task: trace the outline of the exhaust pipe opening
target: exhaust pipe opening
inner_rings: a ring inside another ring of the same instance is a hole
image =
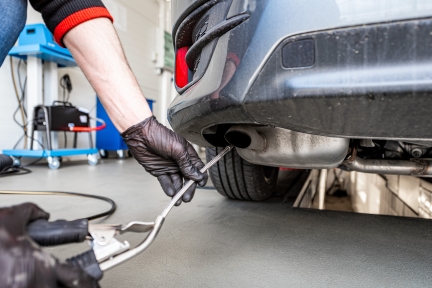
[[[237,125],[232,127],[226,132],[225,137],[226,141],[230,144],[238,148],[243,149],[247,149],[260,150],[265,147],[265,139],[259,134],[257,132],[253,127]]]
[[[244,149],[249,147],[251,145],[252,141],[251,137],[247,134],[242,132],[236,131],[226,132],[225,137],[226,141],[232,145],[233,145],[238,148]]]

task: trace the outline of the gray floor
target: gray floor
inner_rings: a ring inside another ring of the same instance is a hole
[[[432,222],[415,219],[385,217],[340,212],[294,209],[288,204],[281,205],[283,196],[275,197],[264,203],[250,203],[226,200],[211,190],[200,190],[192,203],[180,206],[172,211],[154,244],[143,254],[131,261],[106,273],[101,283],[103,287],[333,287],[430,287],[432,279],[432,256]],[[100,165],[91,168],[83,162],[67,163],[58,171],[51,171],[44,165],[33,166],[34,173],[24,176],[0,178],[0,189],[18,189],[74,191],[109,196],[117,202],[119,210],[106,223],[125,223],[132,220],[153,221],[169,201],[164,195],[155,179],[147,174],[133,159],[125,160],[106,160]],[[108,206],[97,201],[70,197],[50,196],[27,197],[1,195],[1,206],[28,201],[33,201],[52,213],[52,219],[73,219],[102,211]],[[52,253],[63,259],[88,249],[84,243],[50,249]],[[140,235],[129,234],[125,237],[135,245],[141,239]]]

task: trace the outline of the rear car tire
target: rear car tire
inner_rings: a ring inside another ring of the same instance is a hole
[[[241,158],[234,148],[222,159],[212,167],[209,170],[210,177],[217,191],[222,195],[231,199],[251,201],[262,201],[272,196],[275,190],[279,168],[252,164]],[[206,148],[206,153],[207,163],[225,148]]]

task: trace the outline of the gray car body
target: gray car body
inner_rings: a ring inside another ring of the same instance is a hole
[[[215,133],[211,128],[223,124],[254,124],[275,126],[300,132],[334,137],[388,139],[432,139],[432,134],[410,129],[375,129],[376,123],[371,123],[370,127],[361,123],[367,123],[369,115],[350,111],[356,104],[345,98],[335,99],[330,97],[322,103],[311,100],[305,106],[321,106],[314,110],[296,109],[296,97],[301,98],[301,92],[307,90],[307,99],[315,99],[326,96],[309,91],[326,90],[332,82],[332,72],[338,75],[338,84],[345,84],[331,89],[346,89],[341,93],[361,95],[370,81],[374,81],[375,73],[386,75],[394,69],[401,72],[395,78],[400,79],[406,69],[408,60],[393,67],[383,60],[383,65],[365,65],[352,72],[358,75],[359,71],[364,74],[359,92],[354,93],[356,76],[341,81],[341,73],[335,67],[304,67],[297,69],[285,69],[276,62],[278,55],[277,51],[286,40],[327,32],[337,39],[337,33],[347,33],[345,29],[361,29],[368,25],[398,25],[398,21],[426,19],[432,15],[432,2],[425,0],[334,0],[299,0],[295,1],[281,0],[233,0],[228,12],[227,18],[248,13],[250,18],[218,38],[211,58],[202,77],[193,85],[176,97],[170,106],[168,116],[169,121],[174,130],[192,142],[202,146],[224,146],[223,140],[206,137]],[[406,90],[432,85],[431,75],[427,71],[431,67],[427,64],[423,70],[413,66],[408,81]],[[174,40],[181,17],[197,3],[207,1],[172,0],[174,31]],[[233,50],[241,55],[233,73],[226,68],[230,60],[228,56]],[[335,124],[340,118],[325,115],[327,109],[334,109],[336,116],[349,118],[354,115],[352,123]],[[374,112],[369,100],[361,98],[360,109]],[[386,102],[383,106],[375,105],[377,112],[392,107]],[[390,123],[396,119],[397,110],[386,116]],[[388,79],[382,86],[391,85],[384,89],[391,89],[394,79]],[[266,70],[282,70],[279,74],[266,74]],[[420,97],[416,89],[412,97]],[[424,130],[432,131],[429,126],[425,125]],[[398,107],[407,106],[401,102]],[[400,113],[406,113],[403,107]],[[369,51],[365,47],[363,53]],[[398,83],[396,88],[401,91]],[[375,121],[381,121],[378,116]],[[309,123],[309,118],[315,118]],[[287,94],[287,90],[294,91]]]

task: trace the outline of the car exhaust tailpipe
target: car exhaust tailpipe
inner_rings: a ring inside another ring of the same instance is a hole
[[[225,138],[228,143],[238,148],[245,149],[261,150],[265,148],[265,140],[252,126],[247,126],[235,125],[228,130],[225,135]]]
[[[351,161],[349,160],[344,161],[338,168],[347,171],[354,171],[366,173],[382,174],[405,175],[409,175],[421,177],[432,177],[432,161],[428,160],[419,159],[415,159],[410,161],[406,160],[402,160],[364,159],[358,157]]]
[[[248,162],[260,165],[278,167],[286,167],[302,169],[319,169],[336,168],[342,163],[347,155],[349,146],[349,139],[343,138],[328,137],[297,132],[286,129],[266,126],[242,125],[234,125],[225,134],[226,141],[237,148],[236,150],[240,156]]]

